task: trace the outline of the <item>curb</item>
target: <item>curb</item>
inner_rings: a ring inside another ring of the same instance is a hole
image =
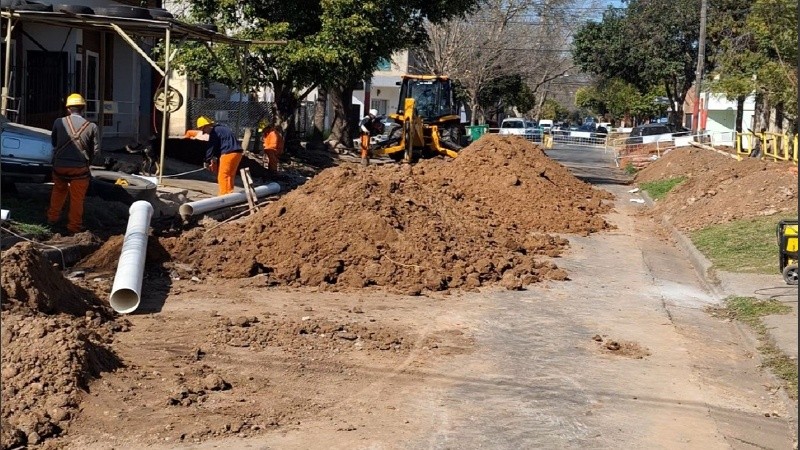
[[[674,226],[666,217],[662,217],[661,222],[676,240],[680,248],[686,251],[702,285],[715,297],[722,300],[729,296],[724,290],[714,272],[713,265],[694,245],[688,237]],[[738,321],[733,321],[732,323],[746,346],[763,361],[763,357],[758,349],[759,343],[750,327]],[[785,389],[781,388],[777,393],[789,412],[795,411],[798,403],[791,399]],[[644,190],[639,192],[649,208],[653,206],[654,202]],[[782,386],[782,382],[771,371],[766,370],[767,375]],[[790,414],[790,424],[797,424],[797,415]],[[768,330],[768,337],[774,340]]]
[[[719,279],[715,276],[713,265],[710,260],[698,250],[687,236],[679,230],[666,218],[662,216],[661,221],[662,225],[669,231],[678,244],[679,247],[688,254],[691,263],[701,283],[713,296],[720,300],[727,297],[721,286]],[[655,203],[644,190],[638,192],[644,200],[648,207],[652,208]]]

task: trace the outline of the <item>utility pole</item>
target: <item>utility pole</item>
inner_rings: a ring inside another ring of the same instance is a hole
[[[698,56],[696,70],[695,93],[693,113],[693,118],[692,135],[697,135],[700,126],[699,111],[701,83],[703,77],[705,53],[706,28],[707,10],[707,0],[701,0],[700,21],[700,27],[698,49]]]

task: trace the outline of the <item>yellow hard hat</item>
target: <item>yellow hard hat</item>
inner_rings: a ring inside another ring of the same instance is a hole
[[[73,93],[67,97],[66,104],[67,107],[76,106],[85,106],[86,104],[84,97],[77,93]]]
[[[214,122],[213,120],[205,116],[200,116],[197,120],[197,127],[198,129],[204,127],[204,126],[213,124]]]

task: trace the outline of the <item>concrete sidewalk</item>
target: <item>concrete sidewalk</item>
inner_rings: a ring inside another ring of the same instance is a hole
[[[787,314],[767,316],[762,319],[768,330],[769,337],[774,341],[777,347],[787,355],[797,360],[798,354],[798,287],[787,285],[778,270],[776,256],[775,275],[752,274],[736,273],[720,271],[713,268],[713,264],[698,250],[687,236],[675,227],[667,219],[662,219],[662,223],[676,240],[679,247],[686,251],[701,280],[706,284],[707,289],[721,300],[731,296],[753,297],[760,299],[774,299],[792,307],[792,311]],[[641,195],[649,207],[653,207],[653,201],[645,192],[641,191],[630,197]]]

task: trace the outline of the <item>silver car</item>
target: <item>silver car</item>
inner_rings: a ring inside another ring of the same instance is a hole
[[[0,176],[4,182],[22,181],[29,182],[44,182],[50,178],[52,170],[52,155],[51,130],[42,129],[13,123],[3,116],[0,116]]]

